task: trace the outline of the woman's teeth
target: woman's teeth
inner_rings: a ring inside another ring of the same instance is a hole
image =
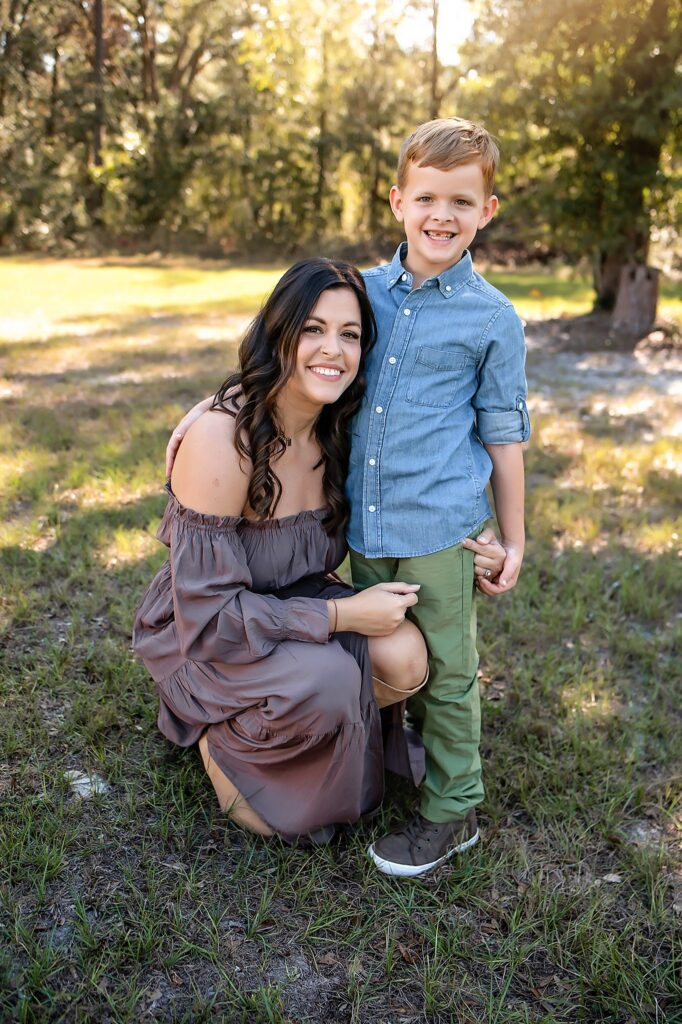
[[[330,378],[339,378],[341,374],[340,370],[336,369],[321,367],[308,367],[312,372],[318,375]]]

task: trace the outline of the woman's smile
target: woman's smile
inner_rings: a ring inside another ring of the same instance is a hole
[[[310,366],[307,368],[317,376],[325,377],[331,379],[338,380],[344,371],[340,368],[321,364],[323,365],[316,365]]]

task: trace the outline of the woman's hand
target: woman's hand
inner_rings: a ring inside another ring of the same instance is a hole
[[[474,552],[474,580],[478,589],[490,596],[503,592],[505,588],[491,585],[491,581],[497,581],[505,563],[507,552],[497,538],[493,530],[488,527],[475,539],[466,539],[462,542],[462,546]]]
[[[189,428],[197,419],[211,408],[214,399],[210,397],[195,405],[182,419],[175,428],[168,443],[166,451],[166,479],[170,480],[171,475],[176,455],[181,443]]]
[[[391,634],[404,620],[407,609],[417,603],[417,594],[420,584],[391,583],[381,583],[366,589],[348,598],[335,599],[337,614],[335,632],[352,631],[368,636],[382,636]],[[330,622],[334,623],[334,612],[328,600]]]

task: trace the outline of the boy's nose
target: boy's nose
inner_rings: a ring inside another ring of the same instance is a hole
[[[452,213],[449,205],[445,204],[444,205],[433,208],[432,213],[435,220],[442,221],[446,221],[451,219]]]

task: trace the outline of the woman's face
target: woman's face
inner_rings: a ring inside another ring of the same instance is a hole
[[[289,397],[317,407],[335,402],[351,384],[357,375],[361,356],[361,312],[357,297],[350,288],[340,287],[324,291],[309,315],[299,339],[294,372],[282,391]]]

